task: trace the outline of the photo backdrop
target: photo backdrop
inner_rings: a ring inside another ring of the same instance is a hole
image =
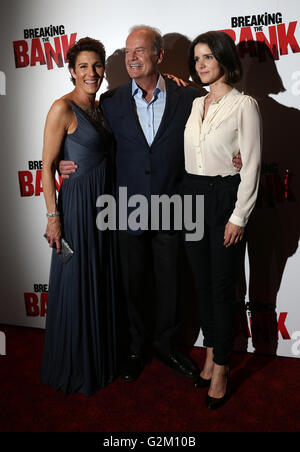
[[[300,357],[300,252],[299,248],[300,212],[299,206],[300,192],[300,132],[300,31],[298,22],[300,7],[298,0],[255,0],[243,4],[238,0],[221,1],[169,0],[89,1],[3,0],[1,4],[0,53],[0,112],[2,177],[1,182],[1,227],[2,249],[0,323],[44,328],[47,305],[48,279],[51,253],[43,236],[46,224],[45,209],[41,180],[41,165],[44,122],[52,102],[72,89],[65,56],[68,48],[78,39],[88,36],[101,40],[105,45],[107,52],[107,78],[101,88],[102,92],[128,81],[123,60],[123,47],[130,27],[139,24],[147,24],[158,28],[165,37],[166,53],[161,69],[163,73],[172,73],[188,81],[186,54],[189,44],[198,34],[210,30],[223,30],[230,34],[238,46],[245,74],[244,78],[238,89],[255,97],[261,109],[264,131],[263,160],[260,192],[257,206],[249,224],[247,247],[238,291],[241,309],[240,327],[236,345],[237,349],[282,355]],[[190,286],[185,288],[182,316],[188,341],[201,346],[202,342],[194,296]]]

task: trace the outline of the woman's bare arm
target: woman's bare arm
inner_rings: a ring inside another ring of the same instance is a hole
[[[48,214],[57,211],[56,200],[56,192],[55,173],[57,168],[61,147],[65,136],[71,124],[74,119],[72,111],[67,102],[63,99],[58,99],[52,106],[47,116],[44,132],[44,137],[43,154],[42,158],[43,162],[42,179],[44,196]],[[59,216],[48,218],[46,233],[51,248],[56,244],[57,252],[60,252],[60,248],[61,228]]]

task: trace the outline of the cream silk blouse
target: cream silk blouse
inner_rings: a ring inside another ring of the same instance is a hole
[[[185,157],[185,168],[187,172],[196,175],[215,176],[219,175],[223,177],[237,174],[238,172],[233,165],[232,160],[240,151],[242,159],[243,166],[240,172],[241,181],[239,185],[235,207],[229,221],[236,225],[244,227],[246,224],[255,204],[258,189],[261,157],[261,120],[257,102],[251,97],[240,93],[235,88],[211,105],[203,122],[204,104],[205,96],[194,100],[192,110],[186,125],[184,135]]]

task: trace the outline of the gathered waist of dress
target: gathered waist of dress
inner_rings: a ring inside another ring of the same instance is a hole
[[[77,166],[76,172],[70,174],[69,179],[70,180],[83,175],[87,174],[92,171],[101,168],[105,169],[106,165],[106,157],[103,153],[103,155],[99,155],[99,159],[91,159],[87,158],[85,159],[81,159],[78,161],[74,161]]]

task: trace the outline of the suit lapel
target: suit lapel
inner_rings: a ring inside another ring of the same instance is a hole
[[[126,103],[129,107],[129,115],[128,115],[132,124],[133,130],[135,130],[137,134],[143,142],[145,144],[149,147],[149,146],[138,118],[135,101],[132,95],[132,82],[129,82]]]
[[[153,141],[152,146],[157,142],[163,134],[169,125],[176,110],[177,105],[180,97],[178,93],[178,88],[176,84],[172,81],[165,79],[166,87],[166,104],[162,119],[158,130]],[[136,105],[134,100],[132,96],[132,84],[130,81],[127,87],[126,103],[129,108],[129,117],[133,128],[135,128],[137,134],[145,144],[149,147],[148,143],[141,127],[136,110]]]
[[[178,88],[176,84],[168,79],[165,79],[166,87],[166,104],[163,116],[158,130],[153,141],[152,146],[157,142],[163,134],[167,128],[171,121],[176,109],[179,99]]]

